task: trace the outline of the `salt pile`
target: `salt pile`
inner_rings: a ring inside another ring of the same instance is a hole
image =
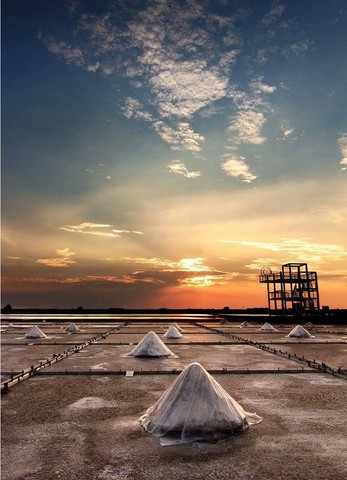
[[[310,334],[307,330],[300,325],[298,325],[285,337],[289,337],[308,338],[316,338]]]
[[[35,326],[31,327],[27,333],[26,332],[25,338],[34,339],[43,338],[47,338],[47,336],[43,333],[39,327]]]
[[[307,327],[313,327],[314,325],[310,322],[308,322],[304,325]]]
[[[147,411],[139,420],[140,424],[149,432],[161,438],[160,442],[163,446],[193,442],[199,440],[216,440],[231,437],[234,433],[247,429],[250,425],[260,423],[262,418],[257,415],[246,412],[199,363],[192,363],[185,369],[154,405],[150,407]]]
[[[246,328],[250,327],[250,324],[249,323],[245,321],[246,322],[241,323],[240,328]]]
[[[66,331],[70,333],[74,333],[80,331],[80,329],[73,323],[69,325],[66,329]]]
[[[142,356],[149,357],[176,357],[169,349],[159,337],[153,331],[149,331],[145,336],[130,353],[126,354],[129,356],[142,357]]]
[[[225,319],[223,319],[218,323],[223,324],[228,324],[229,322]]]
[[[277,332],[278,330],[273,327],[270,323],[266,322],[265,322],[261,328],[258,330],[265,332]]]
[[[163,336],[165,338],[169,338],[174,339],[183,338],[183,336],[174,325],[171,325],[169,329],[167,330]]]

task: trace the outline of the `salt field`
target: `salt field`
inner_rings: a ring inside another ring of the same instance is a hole
[[[315,338],[286,338],[297,324],[284,325],[271,321],[276,332],[259,330],[267,319],[247,320],[250,327],[240,328],[241,321],[230,321],[224,325],[220,319],[206,316],[129,316],[120,318],[51,317],[13,318],[5,318],[2,325],[2,389],[7,392],[2,397],[2,478],[6,480],[89,479],[126,480],[239,478],[244,480],[276,478],[284,479],[343,480],[347,474],[347,376],[347,324],[305,327]],[[144,429],[138,421],[162,396],[186,367],[195,362],[201,364],[213,378],[245,411],[256,414],[264,420],[226,439],[162,446],[159,438]],[[136,357],[128,355],[151,330],[175,354],[170,357]],[[184,337],[175,339],[163,337],[175,321]],[[24,335],[36,324],[47,338],[27,339]],[[81,330],[70,334],[65,329],[73,322]],[[15,384],[16,378],[23,380]]]

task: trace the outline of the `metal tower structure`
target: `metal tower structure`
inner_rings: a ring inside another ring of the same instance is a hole
[[[267,284],[268,307],[270,314],[280,314],[285,315],[292,314],[297,316],[301,316],[309,314],[320,313],[320,308],[317,272],[309,271],[306,263],[288,263],[283,265],[280,272],[273,273],[269,267],[262,268],[259,277],[259,282]]]

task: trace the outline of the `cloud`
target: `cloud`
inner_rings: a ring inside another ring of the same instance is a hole
[[[249,269],[254,270],[260,271],[263,267],[269,267],[273,271],[277,270],[276,271],[281,269],[281,263],[276,260],[272,258],[259,258],[254,260],[253,259],[252,263],[245,265],[245,268]]]
[[[228,128],[228,132],[231,134],[230,138],[233,143],[240,144],[244,143],[247,144],[263,144],[266,140],[265,136],[261,135],[261,131],[263,126],[266,121],[264,114],[251,109],[244,109],[237,113],[232,123]]]
[[[90,224],[86,222],[78,225],[67,225],[63,227],[59,227],[59,229],[73,233],[77,233],[94,235],[114,238],[118,238],[120,235],[111,231],[95,230],[97,228],[105,229],[110,227],[110,225],[106,225]]]
[[[188,123],[184,122],[179,123],[173,128],[161,121],[157,121],[153,124],[155,129],[164,141],[165,141],[171,145],[172,150],[183,150],[193,152],[193,153],[201,151],[201,143],[205,140],[203,136],[197,133],[190,127]]]
[[[15,282],[47,284],[94,284],[99,285],[113,283],[129,284],[142,283],[163,283],[159,280],[140,275],[136,271],[134,274],[122,275],[123,276],[105,275],[90,275],[78,277],[60,278],[31,277],[18,277],[14,279],[7,278],[5,279],[6,283]],[[49,265],[52,266],[59,266],[57,265]]]
[[[184,164],[178,160],[172,160],[167,167],[170,172],[182,175],[188,178],[195,178],[200,176],[201,175],[199,171],[189,172]]]
[[[35,263],[42,264],[51,267],[65,268],[77,263],[70,257],[75,256],[75,252],[71,252],[69,248],[64,248],[66,249],[61,249],[56,251],[56,252],[59,256],[60,257],[47,258],[37,259]]]
[[[184,258],[178,261],[175,261],[167,259],[162,259],[154,257],[153,258],[135,257],[136,258],[128,257],[122,257],[122,260],[129,261],[136,264],[151,265],[154,269],[158,269],[165,272],[170,271],[190,271],[194,272],[203,271],[209,271],[209,267],[203,265],[204,258],[200,257],[194,258]]]
[[[302,57],[307,53],[314,50],[314,42],[307,38],[306,39],[296,42],[292,43],[289,47],[283,50],[283,52],[284,56],[288,57],[292,54],[296,56]]]
[[[282,133],[282,139],[285,140],[291,137],[294,132],[294,128],[288,127],[290,126],[282,125],[281,124],[281,128],[280,126]]]
[[[152,115],[148,112],[143,110],[143,105],[136,99],[129,97],[125,100],[125,104],[122,110],[123,113],[128,119],[133,118],[140,120],[149,121],[149,122],[153,121]]]
[[[244,182],[249,183],[253,181],[257,178],[250,170],[247,164],[245,163],[244,158],[235,154],[225,154],[221,157],[223,160],[221,166],[228,176],[237,177],[241,177]]]
[[[341,165],[346,165],[347,167],[347,133],[342,133],[338,139],[338,143],[342,157],[341,161],[340,162]]]
[[[225,96],[227,90],[228,80],[222,76],[222,73],[215,70],[209,70],[204,61],[192,61],[178,62],[170,59],[161,64],[161,68],[159,72],[151,77],[150,84],[155,95],[159,114],[163,117],[182,117],[189,118],[197,111],[209,105],[215,101]],[[229,57],[224,55],[223,67],[231,63],[237,54],[229,52]]]
[[[114,229],[111,225],[107,224],[101,224],[86,222],[76,225],[67,225],[63,227],[59,227],[59,229],[73,233],[87,234],[107,237],[114,238],[119,238],[121,234],[125,233],[128,234],[133,234],[142,235],[145,233],[138,231],[129,230],[121,229]]]
[[[253,79],[250,83],[250,91],[248,93],[230,88],[229,95],[233,100],[238,112],[232,118],[232,123],[228,128],[228,132],[230,136],[229,140],[237,145],[242,144],[254,144],[259,145],[264,143],[268,139],[262,133],[262,129],[266,121],[265,113],[271,111],[267,98],[268,96],[276,91],[276,87],[264,84],[261,77]]]
[[[236,244],[244,246],[265,249],[276,252],[285,252],[286,255],[293,257],[295,261],[302,261],[306,262],[310,261],[315,262],[322,262],[332,260],[339,260],[347,256],[347,250],[342,245],[319,243],[311,242],[309,238],[283,238],[281,242],[268,242],[228,240],[220,240],[221,243],[227,243]]]
[[[146,266],[151,266],[152,270],[142,270],[132,273],[132,277],[139,275],[152,279],[167,285],[178,285],[182,287],[196,287],[194,288],[210,287],[216,285],[223,285],[233,280],[241,274],[234,272],[226,272],[217,270],[204,264],[204,258],[200,257],[194,258],[186,258],[176,261],[167,259],[155,258],[136,258],[122,257],[125,261]]]
[[[268,24],[272,23],[278,19],[283,13],[286,7],[285,6],[281,4],[277,4],[264,16],[261,22],[265,25],[270,25]]]
[[[210,287],[218,285],[224,285],[237,278],[240,274],[236,272],[232,273],[226,272],[217,272],[219,273],[204,275],[183,278],[178,280],[181,287],[185,287],[194,288],[203,288]]]

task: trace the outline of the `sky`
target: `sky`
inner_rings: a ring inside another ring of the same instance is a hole
[[[345,0],[145,0],[2,0],[2,306],[10,303],[13,308],[35,307],[134,308],[246,308],[267,306],[266,286],[258,281],[260,269],[266,266],[277,272],[285,262],[302,262],[318,274],[321,304],[336,308],[347,307],[346,185],[347,165],[347,4]]]

